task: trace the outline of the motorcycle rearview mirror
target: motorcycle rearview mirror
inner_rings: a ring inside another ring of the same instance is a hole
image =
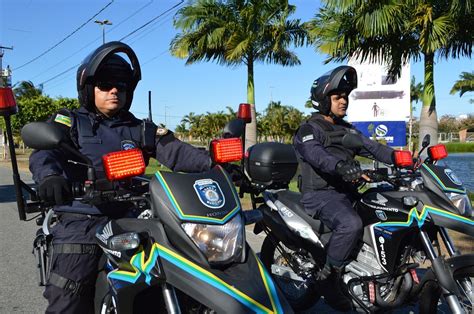
[[[427,134],[423,137],[423,138],[421,146],[422,144],[422,146],[420,150],[417,155],[418,155],[419,159],[420,158],[423,151],[429,146],[430,142],[430,136],[431,135]]]
[[[239,118],[240,119],[234,119],[228,122],[225,126],[223,130],[223,138],[226,138],[241,137],[245,129],[245,122],[244,120]]]
[[[262,220],[263,218],[263,213],[259,210],[255,209],[253,210],[249,210],[243,211],[244,215],[245,225],[248,225],[256,223]]]
[[[60,147],[60,143],[64,141],[65,138],[64,133],[53,125],[43,122],[34,122],[26,124],[21,131],[21,136],[24,142],[28,147],[40,150],[48,150],[58,148]]]
[[[343,135],[341,142],[344,147],[351,149],[358,149],[363,147],[363,143],[362,140],[359,135],[350,133]]]
[[[429,146],[430,142],[430,135],[428,134],[426,134],[423,139],[422,142],[422,147],[425,148],[428,146]]]
[[[31,122],[24,126],[21,131],[21,136],[24,142],[28,147],[40,150],[49,150],[61,148],[67,151],[85,162],[88,169],[87,173],[88,177],[88,180],[94,181],[96,179],[95,170],[92,161],[67,143],[67,139],[63,131],[56,127],[52,124],[44,122]],[[81,164],[75,161],[70,161],[73,163]]]

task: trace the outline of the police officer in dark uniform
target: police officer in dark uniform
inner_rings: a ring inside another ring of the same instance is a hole
[[[301,182],[302,202],[308,214],[319,219],[332,230],[332,235],[327,246],[327,257],[325,266],[317,275],[325,300],[334,308],[338,310],[347,311],[352,308],[350,299],[343,294],[340,286],[341,272],[359,238],[362,233],[363,227],[361,219],[352,206],[353,196],[356,191],[353,183],[363,176],[359,163],[353,159],[355,155],[367,156],[371,155],[380,161],[388,164],[392,163],[392,149],[369,139],[365,137],[344,120],[348,106],[348,97],[350,92],[357,87],[357,74],[355,68],[348,66],[339,66],[315,80],[311,89],[311,99],[313,106],[318,112],[311,115],[310,119],[301,124],[295,135],[293,143],[301,168]],[[352,149],[344,147],[341,142],[342,136],[348,133],[359,134],[363,143],[363,149]]]
[[[109,42],[99,47],[88,56],[79,67],[77,73],[77,86],[80,108],[75,110],[62,109],[48,121],[60,128],[67,134],[70,141],[80,152],[91,160],[97,172],[98,179],[105,178],[101,158],[106,153],[134,148],[142,148],[147,163],[151,156],[174,171],[199,172],[209,170],[211,161],[207,153],[176,139],[170,131],[138,119],[129,112],[135,88],[141,77],[139,62],[133,50],[126,44],[119,42]],[[30,168],[34,180],[39,183],[39,194],[42,199],[57,204],[54,208],[59,220],[52,230],[53,240],[53,253],[50,276],[44,294],[49,303],[46,313],[94,313],[94,288],[101,251],[95,243],[94,234],[97,227],[106,223],[108,219],[122,217],[131,211],[130,205],[104,204],[94,206],[71,200],[71,182],[84,182],[87,178],[87,170],[85,166],[73,164],[67,161],[76,159],[63,150],[37,150],[30,156]],[[130,62],[126,61],[119,53],[127,57]]]

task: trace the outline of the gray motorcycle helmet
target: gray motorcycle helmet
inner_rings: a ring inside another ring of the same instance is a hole
[[[129,111],[133,98],[133,94],[136,87],[141,78],[141,71],[139,63],[135,53],[129,46],[121,42],[113,41],[100,46],[85,58],[77,70],[77,88],[79,101],[80,105],[84,107],[89,111],[95,111],[94,88],[95,82],[102,77],[122,81],[127,83],[125,110]],[[122,53],[126,55],[130,61],[129,63],[117,53]]]
[[[324,115],[329,115],[331,109],[330,94],[339,91],[344,91],[348,95],[353,89],[357,88],[357,72],[352,66],[340,66],[324,74],[313,82],[310,93],[311,93],[311,101],[314,108]]]

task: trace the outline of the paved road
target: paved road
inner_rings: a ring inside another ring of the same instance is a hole
[[[1,215],[0,222],[0,276],[1,280],[0,293],[0,313],[44,313],[47,304],[42,296],[42,287],[39,287],[37,282],[36,263],[32,251],[32,242],[38,228],[34,221],[24,222],[19,220],[16,204],[15,192],[10,168],[0,165],[0,211]],[[31,181],[31,176],[24,176],[21,178],[26,182]]]
[[[34,221],[24,222],[19,220],[17,210],[13,185],[13,181],[10,168],[0,164],[0,211],[1,215],[0,224],[0,276],[1,280],[0,291],[0,314],[7,313],[43,313],[47,304],[42,295],[43,288],[38,286],[37,280],[36,263],[32,254],[32,241],[38,228]],[[257,252],[259,252],[263,239],[263,235],[257,236],[248,228],[247,239],[252,248]],[[319,302],[315,307],[304,313],[339,313],[326,306],[323,302]],[[31,182],[31,176],[26,173],[22,173],[22,178],[26,183]],[[395,313],[412,313],[417,310],[410,308],[406,308]]]

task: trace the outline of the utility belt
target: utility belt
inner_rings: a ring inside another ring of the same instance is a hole
[[[92,258],[99,258],[102,254],[102,249],[96,244],[72,243],[53,243],[53,238],[51,234],[45,235],[41,228],[37,233],[33,248],[33,253],[36,257],[39,274],[39,285],[42,286],[49,284],[68,291],[73,294],[81,295],[93,286],[95,279],[77,282],[51,271],[53,258],[57,254],[75,254],[88,255]],[[59,221],[66,219],[84,219],[84,217],[91,219],[104,217],[99,215],[88,215],[86,214],[61,212],[57,213]]]

